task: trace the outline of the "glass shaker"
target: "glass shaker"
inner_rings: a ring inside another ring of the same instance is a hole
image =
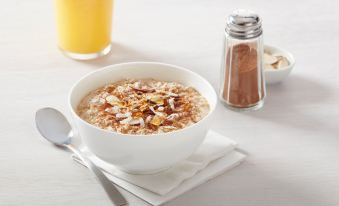
[[[246,10],[235,10],[227,19],[227,23],[225,31],[225,38],[223,55],[221,69],[220,99],[228,108],[236,110],[253,110],[261,108],[263,106],[265,94],[265,84],[263,70],[263,34],[260,17],[252,11]]]

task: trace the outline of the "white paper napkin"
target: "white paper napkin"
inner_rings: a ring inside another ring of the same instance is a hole
[[[117,169],[112,165],[101,160],[92,154],[87,148],[83,147],[81,149],[93,162],[104,171],[108,178],[121,187],[153,205],[160,205],[201,184],[232,168],[240,163],[245,157],[245,155],[235,150],[236,143],[220,134],[213,131],[209,131],[203,143],[193,155],[187,159],[175,165],[167,170],[155,174],[147,175],[134,175],[123,172]],[[73,159],[79,162],[80,161],[77,157],[73,155]]]

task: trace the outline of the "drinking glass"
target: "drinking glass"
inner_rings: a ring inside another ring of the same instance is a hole
[[[113,0],[55,0],[56,13],[58,40],[58,46],[65,55],[75,59],[82,60],[93,59],[108,54],[111,49],[111,34],[112,20]]]

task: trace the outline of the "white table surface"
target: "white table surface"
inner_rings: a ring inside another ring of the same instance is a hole
[[[105,58],[88,62],[75,61],[63,56],[56,46],[56,35],[52,1],[40,0],[29,1],[17,0],[2,1],[0,12],[0,80],[1,95],[0,108],[0,205],[111,205],[102,189],[88,171],[71,160],[69,154],[53,146],[39,136],[34,125],[34,113],[39,107],[53,106],[67,113],[66,102],[67,93],[73,83],[84,74],[106,65],[122,62],[142,60],[166,62],[187,67],[205,77],[217,89],[218,85],[222,38],[226,15],[236,8],[249,8],[258,12],[264,20],[265,43],[280,46],[292,52],[295,56],[297,63],[290,77],[282,84],[268,87],[268,95],[265,106],[261,111],[250,113],[234,113],[219,105],[213,129],[239,142],[242,148],[250,154],[246,162],[235,169],[181,196],[165,206],[205,205],[218,206],[230,205],[235,206],[335,206],[339,205],[339,55],[338,47],[339,23],[339,3],[334,0],[304,0],[300,1],[286,0],[275,1],[221,0],[210,1],[206,0],[117,0],[114,14],[113,53]],[[147,204],[124,191],[132,206],[143,206]]]

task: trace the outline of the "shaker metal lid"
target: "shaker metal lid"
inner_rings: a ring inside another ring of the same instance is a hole
[[[262,34],[261,19],[257,14],[250,10],[245,10],[241,9],[235,11],[230,15],[228,16],[226,28],[225,30],[230,36],[241,39],[248,39],[257,37],[261,35]]]

